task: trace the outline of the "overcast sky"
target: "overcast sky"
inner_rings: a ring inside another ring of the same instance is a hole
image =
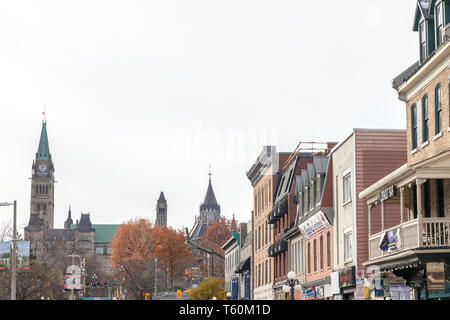
[[[405,129],[405,108],[392,87],[391,80],[418,59],[418,35],[411,30],[416,0],[287,1],[245,0],[57,1],[0,1],[0,202],[18,200],[18,224],[22,229],[30,215],[31,165],[37,151],[45,104],[50,149],[55,167],[55,228],[62,228],[70,204],[73,219],[79,219],[80,213],[90,212],[92,222],[118,224],[135,217],[155,218],[155,208],[160,192],[164,191],[168,204],[168,225],[178,228],[185,226],[191,228],[207,189],[209,164],[211,164],[213,187],[224,216],[249,221],[253,203],[252,188],[246,174],[264,145],[276,145],[279,151],[293,151],[299,141],[342,141],[356,128],[384,128]],[[0,221],[12,220],[12,209],[0,208]]]

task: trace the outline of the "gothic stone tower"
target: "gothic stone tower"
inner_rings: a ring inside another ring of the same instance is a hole
[[[46,121],[43,120],[38,150],[32,166],[31,191],[30,212],[30,221],[29,226],[40,227],[43,229],[53,229],[54,225],[54,166],[50,152],[47,134]]]
[[[206,193],[202,204],[200,205],[199,214],[200,215],[196,216],[195,223],[193,227],[190,232],[190,237],[193,242],[197,242],[208,226],[212,224],[221,218],[220,206],[217,201],[215,195],[212,185],[211,180],[211,171],[209,174],[209,181]]]
[[[161,192],[160,195],[159,199],[157,200],[156,211],[156,217],[155,224],[161,226],[167,226],[167,202],[164,196],[163,192]]]

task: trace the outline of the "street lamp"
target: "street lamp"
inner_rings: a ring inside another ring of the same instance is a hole
[[[288,279],[285,284],[284,286],[283,284],[282,290],[287,293],[289,293],[290,291],[291,296],[291,300],[294,300],[294,290],[300,290],[301,288],[299,281],[294,277],[296,276],[295,272],[291,271],[287,274]]]
[[[17,203],[16,199],[13,203],[3,202],[5,203],[0,203],[0,206],[9,206],[13,205],[14,208],[13,213],[13,237],[12,242],[13,246],[12,251],[12,263],[11,268],[12,266],[11,288],[11,300],[16,300],[16,274],[17,270],[16,263],[17,243],[16,232],[16,217],[17,207]]]

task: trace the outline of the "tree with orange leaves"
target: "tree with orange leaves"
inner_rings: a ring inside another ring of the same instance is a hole
[[[137,300],[143,299],[143,292],[152,292],[154,284],[154,272],[155,266],[154,262],[156,245],[155,237],[152,224],[147,219],[134,219],[120,226],[111,242],[112,251],[111,254],[111,259],[115,277],[119,280],[127,290],[127,293],[131,294]]]
[[[237,231],[237,223],[233,215],[233,219],[231,221],[224,218],[222,218],[209,225],[201,237],[198,243],[201,246],[210,249],[223,256],[224,256],[224,251],[221,247],[232,237],[232,231]],[[215,255],[212,259],[213,259],[212,269],[213,271],[212,276],[224,277],[224,261]],[[201,267],[202,271],[205,272],[207,268],[208,262],[206,258]]]
[[[189,247],[186,243],[186,236],[182,231],[173,229],[166,226],[156,226],[153,230],[154,238],[156,242],[154,254],[158,257],[158,263],[160,263],[166,268],[168,277],[170,282],[170,287],[173,287],[173,281],[174,277],[183,276],[184,270],[192,265],[192,253],[189,249]]]

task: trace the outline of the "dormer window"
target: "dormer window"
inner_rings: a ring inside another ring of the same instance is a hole
[[[441,2],[436,5],[435,15],[436,31],[436,47],[438,47],[442,44],[443,40],[443,13],[442,6],[443,2]]]
[[[321,179],[320,175],[317,175],[316,182],[316,204],[318,205],[320,201],[321,189],[322,185],[321,187]]]
[[[427,50],[425,25],[425,21],[422,21],[419,26],[420,45],[420,55],[421,61],[425,60],[427,57]]]

